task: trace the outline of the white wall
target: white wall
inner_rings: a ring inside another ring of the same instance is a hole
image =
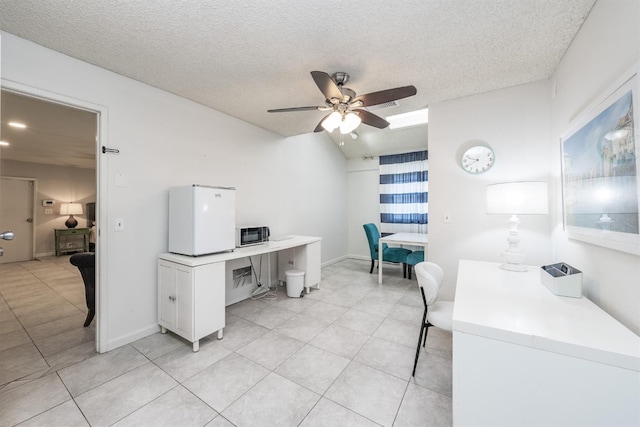
[[[156,331],[156,256],[167,250],[167,190],[170,186],[195,183],[237,187],[237,223],[269,224],[274,234],[308,234],[322,237],[322,259],[326,262],[346,255],[346,161],[335,144],[322,134],[308,135],[287,139],[195,103],[58,53],[2,32],[2,84],[22,85],[96,106],[104,111],[103,145],[120,150],[120,154],[98,154],[98,199],[100,237],[98,243],[100,266],[99,317],[99,338],[104,344],[101,350],[109,350]],[[115,233],[113,226],[116,218],[125,218],[125,231]]]
[[[486,215],[486,185],[500,182],[549,180],[550,156],[549,128],[550,92],[549,83],[545,81],[505,89],[437,104],[430,106],[429,143],[429,260],[441,265],[446,275],[442,290],[443,299],[453,300],[459,259],[468,259],[501,262],[500,253],[507,248],[508,215]],[[520,219],[520,248],[527,256],[525,264],[542,265],[551,261],[550,228],[550,215],[522,215]],[[488,144],[494,149],[496,161],[492,169],[480,175],[467,174],[459,165],[459,159],[465,148],[478,143]],[[443,223],[444,213],[451,215],[452,223]]]
[[[282,171],[279,177],[281,190],[279,203],[271,207],[279,220],[275,234],[296,234],[322,236],[322,263],[334,262],[346,256],[347,252],[347,183],[346,160],[336,145],[323,134],[307,134],[289,138],[280,144],[280,158]],[[279,189],[268,189],[271,194],[279,193]]]
[[[571,127],[571,123],[593,105],[615,81],[640,60],[640,3],[636,0],[600,0],[595,5],[553,77],[553,81],[557,84],[557,95],[553,98],[551,106],[552,173],[556,191],[555,202],[558,206],[553,217],[553,244],[557,250],[558,258],[582,270],[584,275],[584,291],[588,297],[636,333],[640,335],[640,257],[626,253],[569,239],[562,228],[560,166],[560,137]],[[636,134],[636,149],[640,143]],[[636,123],[636,131],[640,128],[640,124]]]
[[[348,253],[350,257],[365,259],[370,259],[370,253],[367,239],[362,224],[373,223],[380,227],[379,190],[379,158],[372,158],[363,159],[357,158],[348,160],[347,165],[348,201]]]
[[[34,224],[36,242],[35,253],[36,257],[49,256],[55,254],[55,247],[54,228],[67,228],[64,224],[68,216],[59,216],[60,203],[74,202],[82,204],[84,210],[86,202],[96,202],[96,169],[77,168],[38,164],[14,161],[3,159],[1,163],[2,176],[33,178],[37,180],[37,187]],[[42,199],[50,199],[56,201],[52,209],[54,214],[45,214],[45,209],[42,205]],[[86,210],[84,215],[73,215],[78,221],[78,227],[86,227]]]

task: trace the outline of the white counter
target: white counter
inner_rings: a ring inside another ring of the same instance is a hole
[[[194,257],[190,256],[167,253],[160,254],[158,258],[192,267],[247,257],[270,253],[301,246],[321,241],[321,237],[303,236],[292,235],[280,238],[259,244],[236,249],[232,251]]]
[[[553,294],[540,281],[540,267],[529,267],[527,272],[511,272],[500,269],[499,264],[462,260],[459,265],[453,320],[454,340],[454,389],[454,423],[458,425],[640,425],[640,338],[586,298],[559,297]]]

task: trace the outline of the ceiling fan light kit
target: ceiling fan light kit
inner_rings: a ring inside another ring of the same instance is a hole
[[[340,125],[340,131],[342,135],[350,133],[356,129],[361,123],[361,118],[355,113],[351,112],[346,114],[343,119]]]
[[[335,111],[325,117],[321,124],[326,131],[331,132],[339,126],[340,126],[342,120],[342,116],[339,112]]]
[[[348,134],[352,132],[362,123],[381,129],[388,127],[390,122],[362,108],[393,102],[400,99],[415,95],[417,91],[414,86],[407,86],[384,90],[359,96],[352,90],[343,86],[348,81],[349,75],[344,72],[337,72],[330,76],[326,73],[321,71],[312,71],[311,74],[316,84],[325,97],[325,105],[319,106],[286,108],[269,110],[267,112],[285,112],[314,110],[319,111],[332,111],[324,117],[316,127],[313,132],[327,131],[331,132],[339,127],[341,134]]]

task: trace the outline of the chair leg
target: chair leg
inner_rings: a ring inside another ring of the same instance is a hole
[[[409,265],[407,266],[408,278],[410,281],[412,278],[412,267],[413,266]]]
[[[425,347],[426,345],[426,341],[428,332],[428,328],[431,326],[432,326],[428,321],[427,324],[425,326],[425,331],[423,343],[422,347]]]
[[[83,325],[84,327],[88,327],[91,323],[94,318],[95,314],[95,310],[90,309],[87,314],[87,316]]]
[[[407,264],[405,263],[403,263],[403,278],[407,278]]]
[[[374,268],[375,260],[372,259],[371,262],[370,274],[372,274]]]
[[[427,309],[425,308],[423,316],[422,324],[421,325],[421,329],[418,342],[417,347],[412,376],[415,376],[415,373],[419,357],[420,351],[420,345],[423,340],[423,333],[426,342],[426,335],[428,331],[428,328],[426,320],[427,313]]]

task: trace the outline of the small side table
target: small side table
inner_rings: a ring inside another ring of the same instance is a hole
[[[83,252],[89,252],[90,228],[65,228],[63,229],[54,229],[55,235],[55,255],[58,256],[71,252],[78,252],[81,248]],[[62,247],[60,245],[64,242],[66,246],[69,236],[76,237],[74,236],[82,237],[82,247]],[[64,239],[60,238],[64,237]]]

